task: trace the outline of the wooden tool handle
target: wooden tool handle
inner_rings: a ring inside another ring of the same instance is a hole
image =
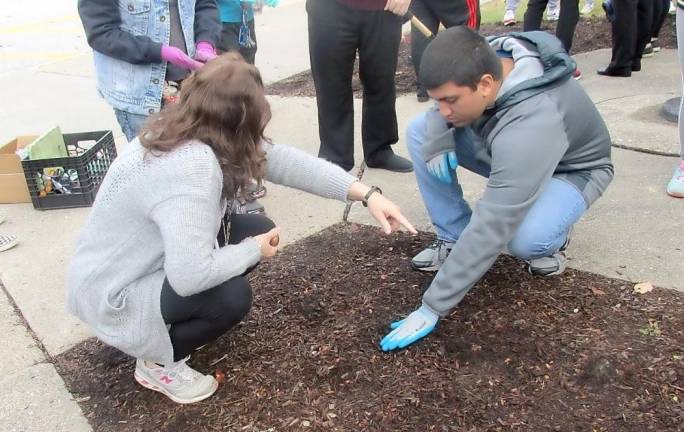
[[[427,26],[425,26],[410,10],[405,16],[405,17],[410,19],[411,22],[426,38],[431,39],[435,36],[434,35]]]

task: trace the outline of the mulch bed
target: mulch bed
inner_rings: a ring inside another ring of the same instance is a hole
[[[684,300],[683,294],[658,288],[646,294],[635,294],[631,283],[571,269],[560,277],[540,278],[528,275],[522,262],[503,255],[449,318],[443,319],[435,333],[406,350],[389,354],[379,351],[378,343],[391,321],[413,310],[432,275],[409,270],[409,258],[432,238],[430,234],[382,236],[378,228],[342,223],[291,245],[253,273],[254,304],[248,320],[233,331],[194,354],[193,365],[203,372],[223,371],[227,378],[214,396],[198,404],[182,406],[137,385],[132,378],[134,361],[94,340],[85,341],[56,358],[56,366],[94,428],[99,431],[455,431],[679,431],[684,430]]]
[[[611,47],[611,31],[609,22],[604,18],[581,18],[576,28],[573,42],[572,53],[576,54]],[[298,96],[315,97],[315,88],[310,71],[304,71],[267,86],[266,90],[268,94],[283,96]],[[415,91],[415,73],[410,58],[410,45],[402,42],[400,46],[397,70],[395,80],[398,94],[410,93]],[[676,37],[674,33],[674,17],[668,16],[660,32],[660,42],[662,47],[669,48],[676,48]],[[500,24],[486,24],[481,27],[480,33],[484,35],[499,35],[514,31],[522,31],[522,22],[514,26],[507,27]],[[360,98],[362,94],[362,87],[358,77],[358,61],[354,68],[354,74],[352,82],[355,97]],[[555,32],[555,23],[543,22],[544,30]],[[607,57],[606,64],[611,60]]]

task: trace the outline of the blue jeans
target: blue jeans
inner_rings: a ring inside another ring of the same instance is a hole
[[[138,134],[143,124],[147,120],[148,116],[130,113],[122,110],[114,109],[115,115],[118,122],[124,134],[129,142],[133,140]]]
[[[587,208],[585,200],[576,188],[568,183],[552,177],[545,186],[537,199],[528,212],[513,238],[508,245],[508,249],[513,255],[526,260],[548,256],[558,251],[564,244],[570,229],[579,219]],[[420,147],[425,140],[425,114],[421,114],[412,121],[407,130],[407,146],[414,165],[414,170],[421,195],[439,239],[452,242],[457,240],[469,222],[472,212],[468,203],[463,197],[463,191],[456,175],[452,184],[443,183],[429,173],[420,151]],[[455,138],[455,149],[460,166],[484,177],[489,177],[490,167],[475,157],[475,146],[470,129],[465,128]]]

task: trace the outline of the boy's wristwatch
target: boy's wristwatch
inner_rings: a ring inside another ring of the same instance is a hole
[[[368,200],[373,193],[377,192],[381,194],[382,194],[382,190],[379,187],[375,186],[371,186],[370,190],[369,190],[361,200],[364,207],[368,207]]]

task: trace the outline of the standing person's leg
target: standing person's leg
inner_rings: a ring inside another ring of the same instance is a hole
[[[359,60],[359,75],[363,88],[362,129],[362,141],[365,161],[369,167],[385,169],[398,172],[412,172],[411,162],[395,154],[390,147],[398,141],[398,128],[395,107],[396,95],[395,80],[398,52],[401,35],[401,17],[386,11],[363,11],[363,23],[360,29]]]
[[[572,45],[574,33],[576,27],[579,19],[579,0],[560,0],[561,6],[559,21],[556,30],[556,35],[563,44],[567,52],[570,53]]]
[[[570,231],[573,225],[577,222],[587,209],[587,205],[583,197],[575,187],[559,179],[551,178],[529,211],[508,247],[511,254],[528,262],[530,273],[546,276],[560,274],[565,268],[566,257],[562,251],[567,245]]]
[[[217,48],[221,52],[239,52],[246,61],[251,64],[254,64],[255,60],[255,55],[257,50],[256,41],[256,36],[254,28],[254,20],[250,20],[248,23],[251,37],[254,42],[254,47],[244,47],[239,44],[239,34],[241,23],[226,22],[222,23],[222,30],[220,39]]]
[[[412,23],[411,28],[411,59],[416,74],[417,96],[419,102],[425,102],[429,100],[426,90],[420,83],[419,76],[419,68],[423,53],[429,42],[429,41]],[[439,20],[426,5],[426,0],[413,0],[411,3],[411,9],[414,15],[427,27],[431,30],[433,34],[437,33],[439,25]]]
[[[652,22],[651,26],[650,37],[652,38],[657,37],[657,34],[659,34],[660,28],[664,20],[665,16],[663,13],[663,0],[653,0]]]
[[[654,20],[655,22],[654,27],[652,30],[651,41],[653,48],[654,52],[659,52],[661,48],[659,41],[659,34],[662,27],[668,15],[669,11],[670,0],[654,0],[657,2],[654,6]]]
[[[451,184],[444,183],[429,173],[421,152],[421,148],[426,140],[426,114],[422,113],[412,120],[407,129],[406,136],[408,150],[414,164],[415,175],[424,204],[437,235],[437,241],[416,255],[412,260],[413,267],[419,270],[430,271],[437,270],[445,259],[453,244],[458,238],[469,222],[472,213],[469,204],[463,197],[463,191],[456,176]],[[477,161],[474,156],[474,152],[470,134],[468,129],[460,129],[454,132],[454,148],[457,155],[459,165],[482,176],[489,176],[489,167]]]
[[[318,112],[320,147],[318,156],[338,165],[348,171],[354,167],[354,126],[352,81],[353,67],[359,42],[358,34],[360,14],[366,12],[351,9],[335,1],[307,0],[306,7],[308,18],[309,46],[311,68],[315,86]]]
[[[611,61],[606,69],[597,71],[600,75],[615,76],[621,76],[625,77],[630,76],[633,68],[640,68],[640,64],[633,64],[636,46],[637,35],[635,30],[637,23],[637,0],[613,0],[613,4],[615,16],[614,20],[611,25],[612,37],[612,54]]]
[[[465,25],[474,30],[479,30],[480,22],[480,13],[479,2],[476,0],[452,0],[448,1],[438,0],[424,0],[427,6],[442,24],[447,28],[461,25]],[[511,2],[513,8],[517,7],[517,0],[506,0]]]
[[[560,12],[562,9],[562,4],[561,0],[548,0],[546,11],[547,20],[552,21],[559,21]]]
[[[524,15],[524,26],[523,24],[524,31],[540,30],[541,26],[543,12],[547,5],[548,0],[529,0],[526,11]]]
[[[650,41],[652,33],[654,4],[656,0],[638,0],[637,7],[637,29],[636,46],[633,61],[633,65],[640,65],[642,55],[646,46]]]
[[[678,122],[681,151],[681,158],[676,166],[671,179],[666,188],[667,193],[673,197],[684,198],[684,96],[680,102],[679,118]],[[676,12],[676,24],[677,36],[678,56],[682,78],[682,94],[684,94],[684,9],[677,7]]]
[[[139,132],[148,116],[144,115],[134,114],[124,111],[118,109],[114,109],[116,118],[124,134],[129,142],[138,136]]]
[[[515,14],[517,10],[518,0],[506,0],[506,3],[504,15],[502,22],[503,26],[511,26],[516,23],[516,19]],[[479,8],[479,1],[478,6]]]
[[[435,0],[413,0],[411,7],[415,15],[421,19],[426,18],[423,22],[433,33],[437,32],[440,22],[447,28],[460,25],[465,25],[478,31],[480,23],[480,15],[479,2],[476,0],[455,0],[451,1]],[[416,72],[416,76],[419,76],[419,67],[423,51],[429,42],[416,28],[412,26],[412,59]],[[420,102],[429,100],[426,90],[419,83],[418,98]],[[517,0],[507,0],[509,1],[518,3]]]

